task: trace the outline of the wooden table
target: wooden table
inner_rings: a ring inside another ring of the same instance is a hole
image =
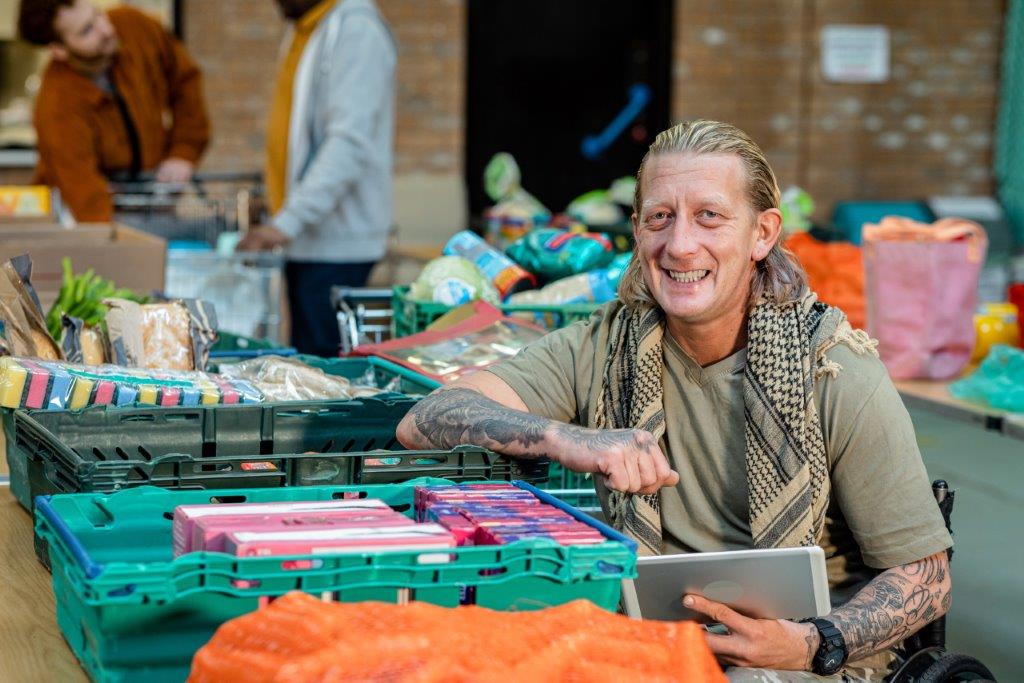
[[[1024,413],[1013,413],[955,398],[948,392],[950,382],[919,380],[902,380],[894,383],[908,409],[919,408],[931,411],[944,416],[995,431],[1010,437],[1024,440]]]
[[[55,605],[50,575],[37,560],[34,552],[31,516],[13,499],[7,486],[0,488],[0,636],[3,640],[0,646],[0,681],[36,682],[49,681],[87,682],[87,677],[64,640],[55,620]]]

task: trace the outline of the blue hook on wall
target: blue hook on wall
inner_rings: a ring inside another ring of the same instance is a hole
[[[581,142],[581,151],[584,157],[589,160],[595,160],[602,155],[626,129],[631,122],[638,117],[650,102],[652,93],[650,88],[645,84],[635,84],[630,87],[628,95],[629,100],[625,106],[600,134],[587,136]]]

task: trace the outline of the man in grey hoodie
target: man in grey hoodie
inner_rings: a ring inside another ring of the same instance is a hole
[[[273,216],[268,225],[252,229],[239,244],[240,250],[263,250],[283,247],[287,255],[286,274],[291,315],[293,345],[300,351],[329,357],[337,353],[339,334],[329,295],[331,285],[364,286],[373,265],[383,256],[392,219],[392,165],[393,155],[395,44],[373,0],[275,0],[286,18],[294,22],[285,40],[268,123],[266,180],[268,199]]]

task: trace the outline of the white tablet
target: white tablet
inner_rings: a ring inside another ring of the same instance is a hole
[[[627,615],[636,618],[674,621],[692,619],[707,622],[706,618],[684,607],[681,598],[686,594],[697,594],[724,604],[745,615],[758,618],[793,619],[827,615],[831,608],[824,552],[820,547],[809,547],[732,551],[639,557],[637,564],[638,578],[623,580],[623,604]]]

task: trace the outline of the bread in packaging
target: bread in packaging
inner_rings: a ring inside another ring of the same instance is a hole
[[[171,370],[203,370],[209,357],[209,349],[216,337],[216,319],[211,304],[198,300],[174,300],[161,303],[141,304],[122,299],[110,299],[105,302],[109,307],[106,322],[113,362],[131,367]]]

